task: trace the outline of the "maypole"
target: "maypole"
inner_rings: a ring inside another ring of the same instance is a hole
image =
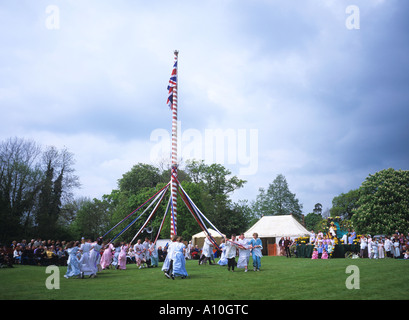
[[[200,227],[209,237],[216,247],[218,247],[215,241],[206,227],[206,222],[212,226],[222,237],[223,235],[204,215],[193,202],[192,200],[183,189],[178,180],[178,160],[177,156],[178,146],[177,135],[178,131],[177,124],[177,114],[178,66],[178,51],[174,50],[174,64],[168,87],[168,96],[167,103],[172,112],[172,123],[171,168],[171,181],[148,200],[108,231],[103,237],[104,237],[113,230],[120,224],[126,220],[154,198],[150,205],[135,219],[129,224],[117,235],[111,241],[117,238],[125,232],[155,203],[157,203],[149,216],[131,241],[131,244],[139,235],[156,213],[159,206],[169,188],[171,189],[171,195],[155,241],[157,240],[161,231],[168,212],[171,212],[170,236],[177,235],[177,197],[178,193],[192,215],[196,220]]]
[[[177,162],[177,151],[178,147],[177,136],[177,88],[178,90],[177,81],[177,74],[178,52],[176,49],[174,52],[175,57],[175,61],[170,79],[168,88],[169,92],[168,99],[168,104],[172,111],[172,137],[171,170],[171,223],[170,230],[171,236],[177,234],[177,195],[178,191],[177,170],[178,165]]]

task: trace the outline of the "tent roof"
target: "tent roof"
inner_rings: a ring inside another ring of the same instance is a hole
[[[206,230],[208,230],[212,237],[221,237],[219,233],[213,229],[209,228]],[[206,235],[204,231],[200,232],[192,236],[192,238],[199,238],[206,237]]]
[[[198,245],[199,247],[203,247],[205,236],[206,238],[206,235],[204,231],[202,231],[192,236],[192,244],[194,245]],[[220,239],[222,238],[218,232],[213,229],[209,228],[208,229],[208,230],[212,237],[216,240]],[[218,242],[217,240],[216,242]]]
[[[310,236],[310,232],[306,229],[291,215],[283,215],[279,216],[264,216],[257,222],[246,232],[244,234],[246,238],[251,238],[254,232],[256,232],[260,238],[273,237],[289,237]]]

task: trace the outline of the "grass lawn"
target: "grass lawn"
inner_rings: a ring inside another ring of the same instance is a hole
[[[227,267],[205,265],[199,266],[196,261],[187,261],[188,278],[172,280],[165,278],[161,270],[161,262],[159,268],[139,269],[133,264],[127,264],[127,270],[103,270],[95,279],[64,279],[66,267],[60,267],[60,289],[46,289],[46,279],[54,274],[46,273],[46,267],[34,266],[18,266],[0,269],[0,300],[66,300],[93,300],[135,299],[140,300],[270,300],[283,299],[287,300],[324,299],[334,300],[345,299],[357,300],[370,299],[394,300],[409,299],[409,261],[388,259],[373,260],[365,259],[343,259],[317,260],[280,257],[262,257],[262,267],[260,272],[252,272],[252,258],[249,263],[249,272],[245,273],[243,269],[236,269],[234,273],[227,271]],[[357,266],[359,270],[359,289],[347,289],[346,281],[349,276],[358,274],[345,273],[349,265]]]

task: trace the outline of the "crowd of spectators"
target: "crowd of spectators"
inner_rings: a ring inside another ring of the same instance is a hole
[[[0,245],[0,267],[13,267],[13,265],[31,265],[46,266],[50,265],[65,266],[67,265],[68,255],[66,247],[69,242],[57,240],[43,240],[39,238],[37,239],[33,239],[29,242],[23,239],[19,242],[15,241],[8,245]],[[158,256],[159,262],[163,262],[165,260],[167,252],[167,246],[162,247],[158,246]],[[189,259],[198,259],[201,251],[197,246],[192,248],[189,254]],[[135,263],[132,245],[127,254],[127,263]]]
[[[29,242],[23,240],[19,242],[15,241],[8,245],[0,245],[0,267],[13,267],[14,264],[47,266],[50,265],[67,266],[68,255],[66,251],[67,241],[51,240],[44,240],[40,239],[33,239]],[[360,258],[384,258],[388,257],[404,259],[409,259],[409,233],[406,235],[397,231],[391,236],[379,235],[375,236],[365,235],[357,235],[354,231],[350,231],[336,244],[356,244],[360,246]],[[186,256],[187,259],[198,259],[201,251],[197,246],[191,247]],[[287,249],[285,252],[285,247],[290,247],[292,243],[285,244],[285,239],[280,239],[280,254],[291,257]],[[164,261],[167,253],[167,249],[165,245],[164,247],[158,247],[158,258],[160,262]],[[317,236],[313,233],[307,244],[312,244],[319,247],[320,232]],[[127,263],[135,263],[131,248],[127,255]],[[322,242],[325,243],[325,236]]]
[[[390,236],[386,235],[378,235],[374,236],[368,235],[363,235],[359,236],[360,254],[360,258],[366,258],[379,259],[386,258],[405,259],[409,259],[409,232],[406,237],[403,233],[396,230],[394,234]]]
[[[331,233],[327,234],[324,234],[320,231],[316,236],[313,230],[311,230],[311,236],[309,241],[301,241],[304,243],[314,245],[319,254],[325,251],[329,254],[333,251],[333,249],[336,244],[345,245],[354,245],[359,246],[359,258],[379,259],[386,258],[405,259],[409,259],[409,233],[405,234],[396,230],[394,234],[390,235],[382,235],[358,234],[352,229],[347,232],[339,239]],[[281,247],[281,240],[280,242],[280,249]]]
[[[354,230],[350,231],[348,229],[348,233],[344,234],[343,238],[341,239],[341,243],[348,244],[355,244],[360,246],[359,256],[362,258],[370,258],[376,259],[381,258],[409,259],[409,233],[405,234],[397,230],[391,235],[383,235],[385,234],[373,235],[367,234],[357,235]]]
[[[40,239],[33,239],[29,242],[23,239],[21,242],[14,241],[8,246],[3,244],[0,248],[0,266],[2,267],[6,266],[11,267],[15,264],[48,266],[49,265],[66,266],[68,257],[65,250],[66,242],[57,240],[44,240]]]

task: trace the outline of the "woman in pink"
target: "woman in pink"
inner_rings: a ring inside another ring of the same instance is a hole
[[[122,243],[120,252],[118,257],[118,261],[119,269],[124,270],[126,269],[126,261],[127,257],[126,257],[128,249],[128,245],[124,243]]]
[[[103,270],[109,267],[112,261],[112,250],[114,250],[112,243],[108,243],[110,244],[107,244],[103,247],[105,248],[101,258],[100,263],[102,270]]]

